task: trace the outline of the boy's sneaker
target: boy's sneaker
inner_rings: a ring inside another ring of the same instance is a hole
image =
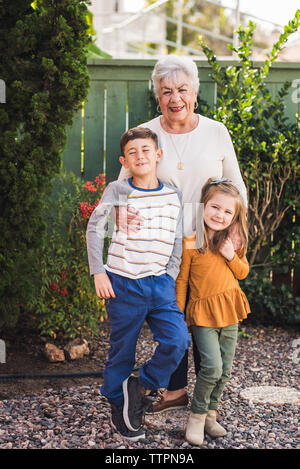
[[[112,426],[115,430],[118,433],[124,438],[131,441],[137,441],[145,438],[145,432],[143,428],[142,427],[137,430],[138,431],[133,431],[129,430],[125,424],[123,417],[123,410],[122,406],[118,407],[117,406],[111,405],[111,422]]]
[[[151,404],[154,398],[145,394],[145,390],[140,384],[137,377],[130,375],[127,379],[123,381],[122,385],[123,389],[124,399],[123,413],[124,421],[128,429],[132,431],[137,431],[143,425],[144,421],[144,416],[147,409]]]

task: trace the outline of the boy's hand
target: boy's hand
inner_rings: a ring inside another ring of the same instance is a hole
[[[105,273],[96,273],[98,274],[94,274],[94,282],[97,296],[101,298],[108,299],[112,297],[114,298],[116,297],[114,292],[109,278],[107,274]]]
[[[232,261],[235,255],[234,247],[232,242],[230,238],[227,238],[223,243],[220,248],[220,252],[229,262]]]

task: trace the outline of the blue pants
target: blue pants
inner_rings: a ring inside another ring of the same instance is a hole
[[[156,276],[150,276],[139,279],[131,279],[108,272],[116,297],[106,301],[106,306],[111,328],[109,354],[104,373],[104,383],[100,388],[102,395],[106,396],[110,403],[118,406],[123,405],[123,398],[122,383],[131,373],[134,368],[135,360],[136,345],[141,328],[146,320],[153,334],[153,340],[159,342],[152,358],[141,367],[139,380],[141,385],[146,389],[155,390],[162,387],[167,387],[172,373],[177,367],[190,343],[190,338],[183,314],[177,306],[175,290],[175,282],[172,277],[167,274]]]

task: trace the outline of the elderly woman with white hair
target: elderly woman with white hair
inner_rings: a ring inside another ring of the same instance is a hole
[[[184,238],[195,231],[197,213],[201,196],[202,187],[209,178],[229,178],[239,189],[246,203],[247,199],[246,191],[230,136],[226,128],[222,123],[195,113],[198,105],[197,98],[199,87],[198,69],[194,61],[187,57],[171,55],[162,58],[155,65],[152,75],[155,94],[158,100],[158,105],[161,115],[141,125],[149,128],[157,134],[160,146],[163,151],[163,157],[157,167],[157,178],[178,188],[182,191],[184,210]],[[152,406],[152,412],[159,413],[170,409],[186,407],[188,403],[188,397],[184,387],[187,385],[188,355],[187,352],[179,366],[172,376],[168,388],[163,392]],[[143,220],[137,212],[131,211],[128,214],[128,223],[136,229]],[[194,345],[195,372],[199,372],[200,362],[198,352]],[[119,179],[130,178],[130,173],[122,167]]]

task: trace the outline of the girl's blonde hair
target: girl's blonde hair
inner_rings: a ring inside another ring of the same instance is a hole
[[[248,243],[248,236],[247,215],[245,205],[242,197],[236,186],[228,179],[219,179],[210,178],[202,188],[201,201],[204,205],[204,209],[209,200],[217,193],[223,193],[234,198],[236,202],[235,207],[235,214],[229,227],[221,231],[216,231],[211,239],[208,238],[208,229],[203,219],[203,240],[202,247],[200,247],[199,252],[206,253],[208,248],[215,253],[219,252],[219,250],[223,242],[228,238],[230,229],[237,223],[238,233],[241,239],[242,246],[239,252],[242,257],[246,254]]]

